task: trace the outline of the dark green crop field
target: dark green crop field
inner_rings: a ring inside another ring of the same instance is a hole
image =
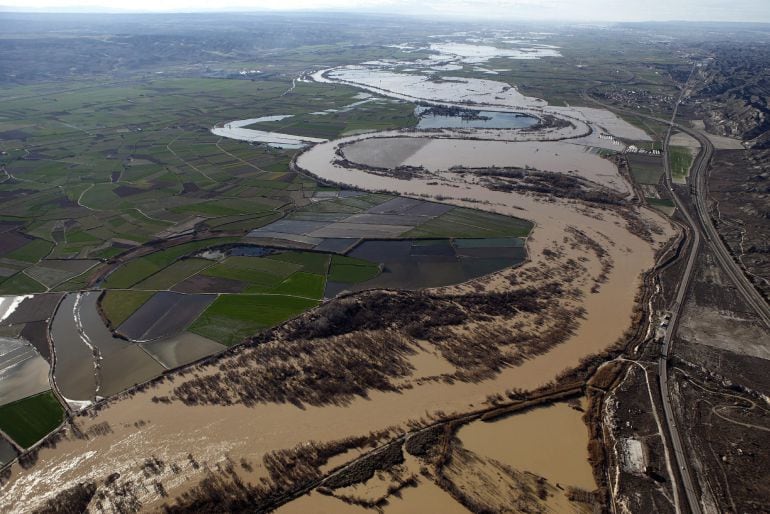
[[[27,448],[31,446],[58,426],[64,418],[64,412],[53,394],[49,391],[14,402],[0,407],[0,428],[22,447]]]

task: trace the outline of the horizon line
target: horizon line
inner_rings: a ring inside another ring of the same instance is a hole
[[[100,15],[154,15],[183,14],[331,14],[376,15],[394,17],[405,17],[422,18],[429,17],[454,19],[460,17],[469,19],[467,13],[457,13],[403,12],[395,13],[376,10],[316,9],[299,8],[295,9],[269,9],[215,8],[207,9],[203,8],[170,10],[141,10],[113,8],[80,8],[76,6],[68,8],[41,7],[37,8],[8,6],[0,4],[0,14],[9,13],[23,14]],[[580,19],[535,18],[527,17],[506,17],[505,21],[513,21],[547,23],[595,23],[599,24],[616,23],[642,24],[647,23],[675,23],[753,25],[770,25],[770,21],[724,20],[651,19],[644,20]],[[487,21],[491,18],[500,19],[500,16],[490,16],[486,17],[482,16],[469,18],[472,20]]]

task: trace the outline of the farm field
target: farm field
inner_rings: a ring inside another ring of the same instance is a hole
[[[675,210],[675,206],[672,200],[668,199],[650,198],[646,198],[647,202],[653,207],[659,210],[669,216],[671,216]]]
[[[661,157],[641,154],[628,154],[627,156],[632,176],[637,183],[645,185],[657,185],[663,175],[663,162]]]
[[[0,429],[22,447],[26,448],[32,445],[61,423],[64,417],[64,412],[53,394],[49,391],[14,402],[0,407]]]
[[[154,292],[148,291],[136,291],[110,290],[105,292],[101,300],[100,304],[106,318],[112,327],[117,327],[152,296]]]
[[[72,92],[35,97],[36,87],[27,88],[31,95],[2,100],[0,119],[14,119],[24,112],[22,128],[13,132],[5,123],[0,164],[11,179],[0,182],[0,218],[4,235],[0,251],[0,293],[5,294],[80,289],[88,280],[87,270],[53,272],[47,259],[83,260],[92,265],[159,238],[175,237],[201,230],[242,234],[279,218],[307,202],[304,197],[318,186],[286,170],[293,151],[246,145],[201,132],[198,128],[242,116],[241,102],[260,104],[261,114],[296,114],[345,108],[358,101],[355,88],[327,88],[311,83],[299,83],[289,98],[279,96],[286,88],[284,80],[250,81],[211,79],[163,79],[95,90],[76,83]],[[390,102],[370,102],[360,106],[365,112],[350,108],[326,122],[333,112],[314,116],[322,126],[338,127],[337,117],[351,118],[346,124],[358,129],[408,124],[414,106]],[[140,261],[111,279],[110,286],[127,288],[152,273],[158,263]],[[378,109],[385,109],[395,121],[381,120],[368,125],[366,120],[379,119]],[[166,127],[169,116],[176,120],[175,128]],[[108,110],[121,116],[104,115]]]
[[[644,459],[631,481],[662,511],[682,510],[684,496],[666,471],[664,426],[645,431],[643,440],[605,444],[604,436],[632,433],[619,419],[646,406],[615,402],[638,374],[654,384],[660,320],[672,291],[668,278],[690,246],[673,247],[682,223],[671,221],[675,209],[659,186],[665,162],[644,150],[660,149],[668,127],[626,112],[670,118],[680,92],[705,90],[684,80],[704,78],[717,62],[704,57],[718,47],[685,42],[666,25],[612,24],[598,26],[409,18],[384,13],[356,16],[335,12],[212,13],[43,16],[7,12],[0,54],[0,411],[0,508],[16,512],[404,512],[600,512],[627,483],[628,467]],[[718,121],[696,111],[706,103],[682,100],[677,120]],[[679,174],[689,165],[672,145],[672,167]]]
[[[190,331],[229,346],[240,342],[245,338],[286,320],[318,304],[317,300],[285,295],[257,295],[221,295],[215,301],[190,327]]]
[[[689,173],[689,171],[693,161],[693,153],[690,148],[677,146],[671,146],[669,149],[669,158],[672,176],[676,181],[684,182]]]

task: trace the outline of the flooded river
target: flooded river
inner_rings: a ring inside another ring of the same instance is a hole
[[[640,220],[660,226],[651,243],[630,232],[624,219],[614,211],[587,208],[578,203],[489,190],[471,180],[430,184],[428,179],[403,180],[333,165],[338,142],[319,143],[297,159],[298,165],[318,177],[367,190],[386,190],[409,196],[440,197],[444,203],[480,208],[531,220],[536,226],[526,243],[531,259],[517,270],[519,276],[542,267],[547,249],[557,266],[573,258],[585,263],[586,273],[596,275],[601,267],[591,249],[565,244],[576,229],[600,243],[613,263],[599,289],[592,293],[590,280],[582,286],[580,302],[586,313],[568,340],[486,380],[448,383],[441,381],[414,382],[397,393],[375,390],[346,404],[319,407],[270,404],[189,407],[178,402],[165,406],[152,401],[152,396],[170,395],[174,385],[168,382],[114,404],[82,422],[84,426],[107,421],[115,431],[92,441],[66,440],[51,449],[41,450],[39,462],[32,470],[18,471],[0,494],[0,501],[12,509],[30,508],[62,489],[91,478],[98,480],[118,470],[122,480],[141,484],[140,497],[145,509],[159,508],[163,499],[153,492],[152,482],[157,477],[145,478],[136,462],[125,462],[126,452],[145,458],[151,455],[180,466],[181,474],[164,476],[166,488],[172,495],[187,490],[203,476],[188,465],[190,453],[211,468],[224,461],[226,455],[261,463],[266,454],[277,449],[292,448],[311,440],[332,441],[436,416],[437,411],[453,413],[478,409],[488,396],[513,388],[530,390],[553,380],[560,372],[616,342],[629,326],[642,273],[654,265],[655,251],[674,231],[659,214],[641,208]],[[587,434],[578,412],[565,405],[538,409],[477,428],[474,424],[460,431],[460,439],[471,449],[564,484],[594,489],[585,454]],[[333,72],[325,81],[351,84],[395,98],[425,97],[435,102],[488,101],[521,113],[521,105],[543,108],[545,101],[525,97],[505,83],[472,79],[431,81],[424,75],[375,72],[365,66]],[[95,393],[93,360],[73,314],[76,295],[68,295],[54,322],[54,339],[62,356],[74,353],[57,373],[64,380],[76,373],[82,381],[68,380],[74,397],[92,398]],[[493,148],[494,162],[477,141],[429,141],[410,155],[411,160],[433,147],[426,158],[409,162],[483,164],[490,161],[505,165],[521,161],[515,146],[501,145]],[[580,148],[572,165],[584,176],[596,175],[601,158]],[[80,318],[85,332],[100,331],[96,309],[89,309]],[[547,135],[509,131],[500,138],[553,138],[553,132]],[[115,348],[111,355],[117,355],[121,344],[110,339],[91,346]],[[564,132],[575,138],[585,126],[578,123]],[[458,145],[447,158],[439,154],[454,144]],[[501,280],[489,286],[502,289],[511,285]],[[135,429],[137,420],[147,421],[146,430]],[[257,472],[248,477],[254,483],[260,479]],[[55,472],[58,480],[52,485],[50,478]]]

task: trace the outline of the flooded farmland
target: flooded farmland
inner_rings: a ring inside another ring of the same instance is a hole
[[[159,405],[154,396],[173,397],[180,384],[199,384],[228,368],[216,385],[277,372],[277,391],[291,391],[294,362],[288,353],[301,346],[281,339],[256,346],[276,352],[268,373],[259,368],[261,355],[246,345],[241,354],[194,368],[193,377],[179,375],[133,397],[117,401],[80,423],[85,430],[106,422],[115,430],[93,441],[69,440],[42,452],[38,467],[18,474],[1,495],[18,505],[39,503],[56,491],[45,479],[58,469],[58,489],[119,471],[119,485],[131,484],[145,509],[158,509],[165,500],[152,485],[160,482],[172,496],[187,491],[204,473],[190,464],[192,454],[208,470],[233,457],[259,463],[276,450],[299,447],[309,440],[327,442],[393,427],[401,427],[479,408],[492,396],[512,387],[530,390],[555,379],[565,369],[618,340],[629,326],[641,273],[652,265],[656,248],[672,233],[657,215],[642,210],[639,223],[659,228],[647,240],[632,232],[619,212],[587,206],[574,201],[489,190],[469,175],[438,183],[418,178],[410,181],[334,165],[338,142],[321,143],[298,158],[298,165],[318,177],[369,190],[386,190],[412,196],[434,197],[444,202],[527,218],[537,225],[527,244],[533,258],[518,269],[468,283],[446,287],[428,294],[463,297],[540,289],[562,278],[558,270],[581,269],[562,284],[571,292],[550,302],[564,302],[562,316],[579,318],[572,332],[546,349],[536,345],[547,333],[549,319],[530,313],[494,316],[456,327],[447,338],[463,347],[482,343],[472,338],[483,329],[499,337],[499,348],[532,347],[532,352],[475,380],[452,380],[467,356],[457,354],[452,362],[435,350],[403,355],[405,370],[411,367],[420,374],[402,376],[399,389],[365,389],[351,399],[323,405],[304,404],[301,389],[294,404],[259,399],[253,403],[215,403],[216,393],[205,403],[188,404],[175,400]],[[627,185],[612,164],[587,146],[563,142],[519,142],[524,138],[549,138],[553,133],[524,134],[504,128],[490,139],[521,138],[517,141],[464,139],[460,131],[442,133],[446,140],[425,137],[361,138],[346,149],[352,161],[371,165],[374,155],[388,168],[406,163],[441,172],[456,166],[529,166],[564,174],[577,174],[605,187],[628,192]],[[460,430],[459,439],[477,454],[545,477],[554,483],[595,489],[585,455],[587,436],[579,412],[566,405],[537,409],[493,423],[477,423]],[[171,339],[133,345],[106,334],[90,294],[68,296],[54,323],[56,348],[79,355],[83,362],[66,361],[57,373],[78,375],[67,386],[75,389],[79,378],[88,398],[101,394],[111,373],[128,383],[120,372],[151,375],[151,364],[183,362],[195,352],[216,351],[207,338]],[[477,277],[522,262],[524,248],[500,238],[433,241],[368,240],[349,251],[349,256],[385,263],[381,275],[365,282],[365,287],[440,286]],[[375,237],[400,237],[433,215],[404,214],[422,201],[402,198],[343,217],[286,219],[252,231],[250,237],[298,241],[318,250],[324,245],[348,249],[347,241]],[[364,77],[373,71],[369,67],[360,73],[371,85],[363,87],[395,96],[383,88],[382,79],[393,79],[389,87],[443,101],[472,101],[485,96],[517,113],[522,103],[543,108],[543,100],[527,98],[501,82],[459,79],[431,80],[422,76]],[[438,508],[449,512],[453,502],[444,491],[425,482],[403,494],[413,502],[391,511]],[[295,512],[362,510],[314,493],[297,501]],[[149,477],[135,463],[121,460],[127,450],[143,457],[152,456],[181,471]],[[342,337],[329,341],[301,341],[319,353],[300,353],[300,365],[335,356],[330,347],[354,341]],[[237,471],[254,484],[266,475],[259,464],[256,471]],[[325,369],[311,379],[331,390]],[[328,74],[344,83],[356,70]],[[405,334],[390,326],[381,335],[403,338]],[[579,134],[584,126],[577,122],[562,133]],[[355,368],[328,369],[344,377]],[[432,210],[450,209],[444,204],[430,204]],[[310,379],[307,366],[296,374]],[[405,80],[414,81],[415,89],[405,89]],[[439,373],[447,373],[449,380],[434,380]],[[147,423],[147,429],[136,429],[137,420]],[[359,366],[352,351],[349,361]],[[555,469],[561,459],[564,470]]]
[[[117,332],[133,341],[151,341],[174,336],[180,333],[189,325],[216,299],[216,295],[196,295],[165,291],[161,291],[152,296],[148,301],[141,306],[123,323],[118,327]]]
[[[373,279],[355,284],[348,284],[331,281],[327,283],[325,296],[331,298],[344,291],[356,291],[375,288],[401,289],[412,290],[461,283],[520,263],[527,257],[522,238],[502,238],[501,239],[455,240],[374,240],[364,241],[346,255],[374,262],[383,262],[381,273]]]
[[[63,301],[53,320],[51,334],[53,339],[56,358],[54,376],[60,391],[66,399],[80,401],[92,401],[97,397],[103,397],[118,393],[133,385],[150,379],[162,373],[164,368],[137,344],[114,337],[104,324],[97,310],[98,292],[69,294]]]
[[[49,365],[38,353],[30,343],[22,339],[10,338],[0,336],[0,406],[50,389],[48,377]]]
[[[13,312],[27,299],[32,297],[28,295],[22,295],[20,296],[0,296],[0,322],[4,321],[13,314]]]

